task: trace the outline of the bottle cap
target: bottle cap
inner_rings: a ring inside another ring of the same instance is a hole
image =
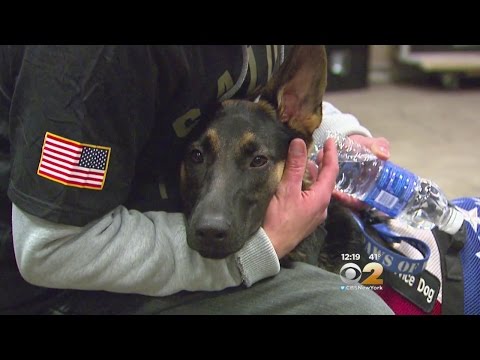
[[[452,235],[456,234],[460,229],[464,221],[464,217],[462,213],[455,208],[451,206],[451,214],[449,219],[446,225],[438,228],[443,231]]]

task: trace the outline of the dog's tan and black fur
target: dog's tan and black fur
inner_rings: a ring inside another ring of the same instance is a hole
[[[322,100],[326,85],[326,54],[323,46],[295,46],[284,63],[264,88],[260,89],[248,100],[228,100],[218,105],[211,113],[207,128],[191,142],[186,151],[184,160],[181,166],[181,185],[185,214],[187,218],[187,238],[189,245],[203,256],[210,258],[223,258],[240,249],[262,224],[267,207],[282,177],[290,140],[299,137],[306,141],[307,147],[311,147],[313,131],[320,125],[322,118]],[[333,270],[339,262],[340,254],[358,247],[360,235],[356,233],[350,220],[340,208],[329,209],[332,227],[327,226],[328,236],[326,242],[322,228],[301,243],[288,259],[304,261]],[[251,101],[259,95],[261,96],[258,102]]]

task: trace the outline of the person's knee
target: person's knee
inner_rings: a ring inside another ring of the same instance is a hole
[[[344,284],[341,280],[339,275],[308,265],[301,263],[296,263],[292,270],[284,270],[288,273],[286,277],[289,278],[290,286],[298,292],[298,298],[302,299],[301,304],[296,304],[299,311],[313,314],[352,315],[390,315],[394,313],[381,298],[371,290],[345,290]]]
[[[339,301],[337,308],[341,314],[364,315],[394,315],[393,311],[388,306],[377,294],[370,290],[353,290],[349,291],[342,291],[342,300]]]

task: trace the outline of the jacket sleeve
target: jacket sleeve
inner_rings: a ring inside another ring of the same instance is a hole
[[[357,118],[351,114],[343,113],[331,104],[327,102],[323,102],[323,117],[322,122],[320,126],[315,132],[325,133],[327,131],[332,130],[347,136],[356,134],[363,135],[369,137],[373,137],[369,130],[362,126],[360,124]]]
[[[9,126],[11,149],[11,168],[8,196],[18,206],[31,214],[55,222],[78,226],[82,226],[124,203],[128,197],[138,155],[146,141],[152,128],[158,106],[156,98],[169,99],[171,94],[157,92],[159,81],[156,68],[145,46],[78,46],[26,46],[22,57],[18,59],[19,69],[15,76],[15,85],[9,111]],[[161,89],[169,88],[166,83]]]
[[[101,290],[123,293],[134,293],[155,296],[166,296],[183,290],[198,291],[213,291],[243,284],[249,286],[262,279],[277,274],[280,270],[278,258],[268,238],[261,228],[239,252],[221,260],[214,260],[201,257],[198,253],[188,247],[183,215],[178,213],[152,212],[143,213],[120,206],[99,219],[92,222],[83,227],[56,224],[27,213],[13,205],[13,234],[18,266],[23,277],[32,284],[48,287],[87,290]]]

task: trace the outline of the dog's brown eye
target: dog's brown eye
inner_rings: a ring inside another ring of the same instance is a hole
[[[198,150],[194,149],[196,150],[192,150],[190,154],[191,158],[191,160],[195,163],[199,164],[203,162],[203,157],[202,153]]]
[[[250,165],[252,167],[260,167],[266,164],[268,160],[265,156],[255,156]]]

